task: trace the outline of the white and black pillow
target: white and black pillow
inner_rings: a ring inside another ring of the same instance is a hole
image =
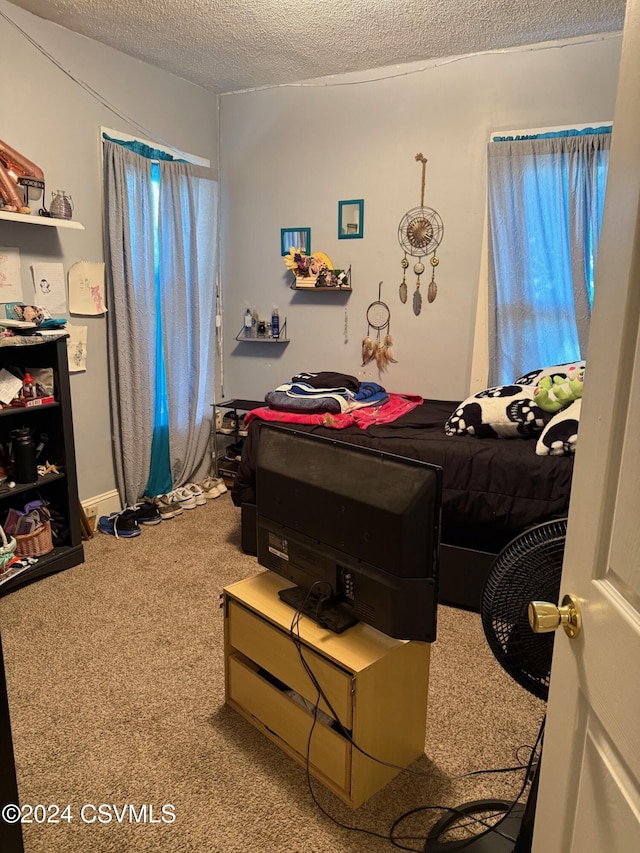
[[[546,367],[531,371],[515,380],[515,384],[524,385],[537,385],[540,380],[547,376],[560,376],[569,380],[575,378],[585,371],[586,361],[579,361]]]
[[[569,455],[575,453],[577,441],[582,400],[578,399],[552,417],[541,434],[536,444],[536,455],[552,455],[556,456]]]
[[[489,388],[469,397],[461,403],[449,418],[445,426],[446,435],[457,435],[468,434],[479,438],[494,437],[519,437],[535,435],[542,431],[550,416],[535,403],[533,386],[507,385]]]

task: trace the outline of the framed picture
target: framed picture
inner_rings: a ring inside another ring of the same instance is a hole
[[[364,199],[358,199],[356,200],[344,200],[338,202],[338,239],[357,239],[363,237],[364,214]]]
[[[281,228],[281,256],[288,255],[291,248],[299,249],[303,250],[309,256],[311,245],[311,232],[310,228]]]

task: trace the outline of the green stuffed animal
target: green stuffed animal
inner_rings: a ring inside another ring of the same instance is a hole
[[[571,379],[559,375],[547,376],[539,381],[534,392],[535,401],[540,408],[547,412],[554,413],[564,408],[577,399],[581,398],[583,391],[584,376],[582,372],[578,377]]]

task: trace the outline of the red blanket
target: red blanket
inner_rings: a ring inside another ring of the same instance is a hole
[[[277,422],[313,424],[336,429],[341,429],[351,426],[355,426],[365,429],[369,426],[389,423],[420,405],[423,401],[422,397],[415,395],[388,393],[389,400],[380,406],[372,406],[360,408],[348,413],[333,414],[326,412],[320,412],[313,414],[304,414],[280,411],[266,407],[254,409],[247,413],[245,417],[245,425],[249,425],[254,418]]]

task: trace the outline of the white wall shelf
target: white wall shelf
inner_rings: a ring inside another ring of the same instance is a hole
[[[37,215],[25,214],[4,211],[0,209],[0,219],[32,224],[80,230],[84,230],[84,225],[77,221],[60,219],[56,218]]]

